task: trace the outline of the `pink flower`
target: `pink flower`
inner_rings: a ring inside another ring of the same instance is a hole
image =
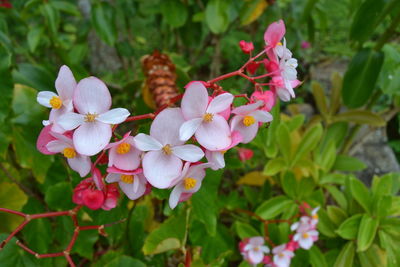
[[[170,195],[169,201],[169,205],[173,210],[177,205],[181,198],[182,194],[186,193],[187,194],[192,194],[196,192],[200,189],[202,181],[206,175],[205,168],[209,168],[210,164],[206,163],[194,165],[190,165],[188,161],[183,168],[181,176],[177,180],[179,181],[175,186]]]
[[[184,119],[180,108],[167,108],[158,114],[151,125],[150,131],[150,135],[139,133],[134,139],[137,148],[143,151],[149,151],[144,155],[142,163],[144,175],[152,186],[159,188],[166,188],[173,186],[172,182],[181,175],[183,160],[191,162],[195,162],[201,159],[204,155],[203,151],[198,147],[190,144],[184,145],[184,141],[179,140],[179,129],[183,123]]]
[[[250,54],[250,52],[254,50],[254,46],[252,42],[247,42],[243,40],[242,39],[239,43],[239,45],[242,51],[246,54]]]
[[[275,48],[279,43],[282,39],[286,32],[285,25],[283,21],[284,20],[280,20],[271,24],[270,24],[264,34],[264,39],[267,46],[267,47],[271,48]]]
[[[284,78],[280,76],[276,76],[272,78],[272,82],[276,93],[281,100],[286,102],[295,97],[295,94],[293,88],[295,88],[301,84],[301,82],[300,81],[296,79],[291,81],[287,80],[284,80]]]
[[[47,126],[47,125],[52,124],[52,132],[62,133],[66,130],[59,126],[57,121],[59,117],[68,112],[73,111],[73,105],[72,100],[75,88],[76,88],[76,82],[73,75],[71,71],[67,66],[63,65],[60,69],[57,78],[55,82],[55,87],[57,91],[58,95],[56,93],[49,91],[42,91],[38,93],[37,97],[37,101],[42,105],[46,107],[52,108],[50,115],[49,121],[44,121],[43,124]]]
[[[243,162],[244,162],[252,158],[254,154],[253,150],[245,148],[238,148],[239,159]]]
[[[128,109],[120,108],[110,109],[111,103],[111,97],[107,87],[102,81],[94,77],[89,77],[80,81],[75,89],[74,98],[74,105],[79,114],[71,112],[65,114],[60,117],[58,123],[66,130],[71,130],[76,129],[73,135],[73,142],[76,149],[80,154],[91,156],[96,154],[106,147],[111,137],[112,132],[111,127],[112,124],[118,124],[124,121],[129,115]]]
[[[258,91],[255,91],[251,96],[251,100],[252,98],[255,102],[259,100],[262,100],[264,104],[261,108],[262,109],[269,112],[274,106],[275,104],[275,94],[271,91],[266,91],[262,92]]]
[[[274,255],[273,258],[273,262],[276,267],[288,267],[290,266],[291,258],[295,257],[294,256],[294,253],[286,248],[286,244],[284,244],[274,248],[272,251]]]
[[[302,41],[301,44],[301,48],[305,50],[310,48],[311,46],[311,44],[310,43],[306,41]]]
[[[270,249],[266,246],[264,246],[264,238],[260,237],[252,237],[251,239],[250,237],[248,244],[244,247],[243,252],[247,257],[248,261],[252,264],[258,264],[262,262],[264,258],[264,253],[269,253]]]
[[[92,178],[88,178],[79,183],[78,185],[74,190],[73,198],[73,202],[78,205],[84,205],[91,209],[96,210],[102,207],[105,197],[103,192],[95,187],[94,183]]]
[[[128,132],[123,138],[117,142],[109,144],[106,148],[110,148],[108,165],[109,167],[114,166],[119,169],[129,171],[134,170],[138,168],[140,164],[140,156],[142,152],[135,147],[134,141],[134,137],[130,136],[130,132]]]
[[[236,108],[232,110],[232,113],[238,114],[232,118],[231,123],[231,130],[240,132],[243,137],[242,143],[248,143],[253,140],[257,133],[259,126],[259,122],[268,122],[273,120],[272,116],[269,112],[262,110],[258,109],[263,105],[263,101],[258,101],[258,102],[251,104],[241,106]]]
[[[262,62],[258,62],[255,61],[251,62],[247,65],[246,70],[252,75],[254,75],[256,72],[261,63]]]
[[[179,133],[180,140],[185,141],[195,135],[196,138],[200,145],[211,151],[221,150],[227,148],[231,143],[231,132],[227,122],[219,113],[229,108],[233,100],[233,95],[226,93],[217,96],[208,104],[208,94],[207,90],[201,82],[193,82],[188,87],[184,93],[181,105],[183,116],[186,120],[180,128]]]
[[[107,183],[113,183],[118,182],[119,186],[121,189],[129,199],[134,200],[139,198],[145,194],[147,181],[143,175],[141,169],[136,170],[128,172],[129,171],[121,171],[117,173],[109,173],[106,178]]]
[[[101,208],[104,210],[110,210],[116,207],[118,200],[118,199],[120,195],[117,188],[112,183],[111,185],[107,185],[106,188],[105,199]]]
[[[51,134],[51,125],[48,125],[43,128],[40,133],[37,140],[36,146],[39,152],[40,152],[43,154],[50,155],[58,153],[56,152],[52,152],[47,149],[46,146],[50,141],[53,141],[57,139],[52,135]]]
[[[53,153],[62,153],[67,159],[68,164],[73,170],[78,172],[82,178],[83,177],[86,176],[90,171],[92,165],[90,157],[84,155],[78,154],[74,146],[72,139],[64,135],[56,133],[49,133],[57,139],[49,142],[46,146],[47,150]]]
[[[313,244],[317,239],[318,241],[318,232],[315,230],[306,230],[308,231],[300,232],[299,231],[293,236],[293,240],[297,242],[298,242],[299,246],[302,248],[307,250],[310,249]]]

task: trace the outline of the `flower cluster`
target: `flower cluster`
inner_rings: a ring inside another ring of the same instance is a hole
[[[84,177],[91,173],[91,177],[82,181],[74,190],[74,203],[94,209],[112,209],[117,203],[119,195],[114,186],[105,184],[117,184],[127,197],[134,200],[150,192],[151,188],[172,189],[169,200],[170,207],[175,208],[177,204],[190,198],[192,194],[199,190],[208,168],[215,170],[225,167],[224,153],[240,143],[246,144],[254,139],[260,127],[273,119],[269,112],[274,105],[277,96],[286,101],[294,96],[293,87],[299,84],[296,75],[297,62],[286,47],[286,42],[280,43],[286,30],[283,22],[279,21],[269,26],[265,34],[266,46],[262,52],[248,61],[241,69],[225,77],[242,76],[255,84],[255,91],[244,106],[233,106],[234,95],[224,91],[216,84],[223,76],[207,82],[193,81],[187,85],[181,99],[180,107],[162,109],[145,117],[153,119],[149,134],[141,133],[133,135],[129,131],[120,139],[114,132],[118,124],[137,118],[129,116],[129,110],[122,108],[110,109],[112,101],[110,93],[105,83],[95,77],[84,78],[77,83],[70,69],[66,66],[61,67],[55,83],[56,93],[48,91],[38,93],[37,99],[39,103],[51,109],[49,120],[43,121],[44,127],[38,139],[37,148],[44,154],[62,154],[67,160],[70,167]],[[256,77],[247,76],[243,71],[256,61],[262,55],[268,56],[262,61],[269,73]],[[254,48],[252,43],[240,42],[244,52],[250,54]],[[107,164],[106,172],[103,176],[97,168],[99,164]],[[271,83],[255,83],[255,79],[271,78]],[[244,159],[252,157],[247,151],[240,157]],[[271,90],[263,91],[261,87],[269,85]],[[93,163],[91,157],[101,153]],[[214,91],[209,95],[209,89]]]
[[[320,207],[314,208],[308,216],[305,210],[311,208],[305,203],[300,207],[300,211],[304,213],[304,215],[300,217],[299,221],[292,224],[290,229],[296,233],[289,235],[289,242],[276,246],[270,252],[270,248],[264,244],[264,237],[258,237],[246,238],[239,243],[239,249],[244,259],[252,265],[256,265],[261,263],[265,264],[265,267],[289,267],[295,251],[300,248],[308,250],[312,247],[313,243],[318,240],[318,233],[316,229],[318,221],[318,217],[317,213]]]

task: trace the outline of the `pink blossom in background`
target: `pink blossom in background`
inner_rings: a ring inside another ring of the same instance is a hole
[[[136,148],[134,141],[134,137],[130,135],[129,131],[122,139],[116,142],[109,144],[105,149],[109,149],[108,164],[109,167],[114,166],[119,169],[129,171],[134,170],[138,168],[140,164],[140,156],[142,152]]]
[[[311,48],[311,43],[306,41],[302,41],[301,44],[301,48],[305,50]]]
[[[273,255],[273,260],[274,266],[279,267],[289,267],[290,265],[291,260],[294,256],[294,255],[293,251],[287,249],[287,245],[286,244],[282,244],[282,245],[275,247],[272,251]]]
[[[257,237],[253,237],[248,239],[248,242],[243,248],[242,254],[247,261],[251,264],[255,264],[254,265],[258,264],[262,262],[264,258],[264,254],[270,253],[270,249],[266,246],[264,244],[264,238],[260,236]]]
[[[243,40],[242,39],[239,43],[239,45],[241,49],[244,52],[242,53],[249,54],[254,50],[254,46],[252,42],[247,42]]]
[[[102,81],[95,77],[89,77],[80,81],[76,87],[74,95],[74,105],[78,113],[69,112],[63,115],[58,119],[58,123],[66,130],[72,130],[76,128],[73,135],[73,143],[78,153],[89,156],[95,155],[105,148],[109,142],[112,133],[111,128],[111,124],[118,124],[124,121],[129,115],[129,110],[122,108],[110,109],[111,105],[111,97],[108,89]]]
[[[238,148],[239,159],[243,162],[244,162],[251,159],[252,158],[254,154],[253,150],[245,148]]]

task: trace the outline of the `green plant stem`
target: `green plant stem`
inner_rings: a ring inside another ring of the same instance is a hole
[[[377,43],[374,48],[374,50],[378,51],[382,50],[381,49],[385,44],[391,37],[395,32],[397,27],[400,23],[400,16],[396,16],[392,21],[390,25],[384,33],[379,39],[377,42]]]

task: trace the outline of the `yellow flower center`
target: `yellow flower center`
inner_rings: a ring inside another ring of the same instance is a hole
[[[258,251],[261,249],[257,246],[256,248],[255,246],[253,250],[257,252]]]
[[[125,154],[129,152],[131,148],[131,145],[128,143],[122,143],[118,145],[117,148],[117,153],[120,154]]]
[[[98,115],[99,114],[93,113],[94,114],[90,113],[87,113],[84,119],[85,122],[94,122],[96,118]]]
[[[184,181],[184,187],[186,190],[190,190],[190,189],[194,188],[197,182],[196,179],[189,177],[187,178],[185,178]]]
[[[213,119],[213,114],[209,113],[207,113],[203,115],[203,121],[206,122],[211,122]]]
[[[222,154],[223,156],[227,151],[228,150],[224,150],[219,152]]]
[[[279,42],[276,44],[282,46],[283,45],[282,42]]]
[[[255,123],[255,120],[253,116],[245,116],[243,119],[243,123],[246,127],[250,126]]]
[[[76,153],[74,149],[75,148],[69,147],[65,148],[63,151],[63,155],[67,158],[72,158],[76,157]]]
[[[120,178],[121,181],[127,184],[131,184],[133,183],[134,177],[133,175],[128,175],[122,174]]]
[[[318,218],[318,214],[314,214],[313,216],[312,214],[312,218],[316,220],[318,220],[319,216]]]
[[[277,255],[281,258],[285,257],[284,256],[284,254],[282,252]]]
[[[305,239],[309,237],[309,234],[305,232],[305,233],[302,234],[302,237]]]
[[[57,109],[61,108],[62,107],[62,103],[63,103],[61,99],[57,96],[53,96],[50,100],[49,102],[52,107],[52,108]]]
[[[162,148],[162,149],[164,153],[164,154],[168,155],[172,154],[172,150],[170,145],[168,144],[166,145]]]

